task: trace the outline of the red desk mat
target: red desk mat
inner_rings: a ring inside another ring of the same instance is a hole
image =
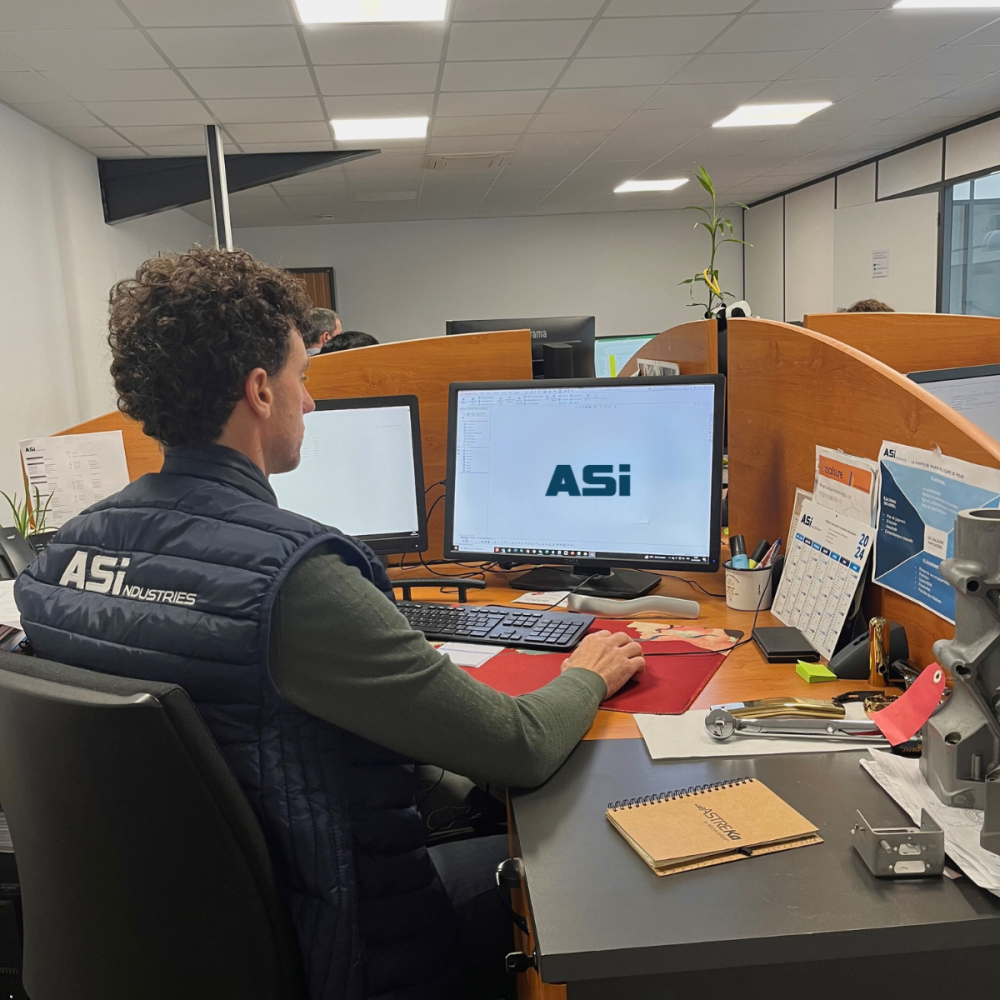
[[[656,633],[657,639],[643,642],[644,651],[664,655],[647,656],[645,672],[640,679],[631,681],[611,698],[602,703],[602,708],[621,712],[673,715],[685,712],[717,670],[741,633],[716,629],[687,629],[683,627],[657,626],[642,622],[630,623],[598,620],[591,631],[622,631],[640,639]],[[479,668],[464,668],[472,676],[496,690],[515,696],[532,692],[542,687],[559,675],[561,664],[569,654],[523,652],[513,649],[505,649]],[[677,639],[666,637],[671,630],[680,634]]]

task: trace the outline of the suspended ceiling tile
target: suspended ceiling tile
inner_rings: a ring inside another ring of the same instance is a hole
[[[207,101],[208,106],[220,122],[227,125],[241,123],[272,122],[298,122],[325,121],[326,117],[319,100],[315,97],[293,97],[289,98],[232,99]]]
[[[406,94],[355,96],[329,96],[325,98],[325,104],[331,118],[347,118],[414,117],[431,115],[434,94]]]
[[[129,146],[131,143],[113,130],[104,126],[91,127],[87,126],[79,127],[70,126],[58,128],[59,134],[84,148]]]
[[[474,93],[470,92],[441,94],[438,101],[436,115],[446,117],[521,114],[531,114],[537,111],[547,92],[542,89],[532,91],[518,91]]]
[[[0,46],[34,69],[41,70],[72,69],[153,69],[166,66],[164,60],[136,28],[78,28],[67,30],[22,31],[0,31]]]
[[[752,0],[670,0],[669,5],[660,0],[613,0],[605,12],[605,17],[634,17],[662,15],[668,13],[672,15],[698,14],[738,14],[752,4]]]
[[[161,126],[122,127],[117,130],[133,143],[144,148],[151,146],[170,145],[187,145],[194,146],[205,142],[205,133],[202,125],[165,125]]]
[[[287,0],[181,0],[125,0],[126,5],[141,24],[147,27],[191,26],[266,25],[291,24],[295,21]]]
[[[685,55],[605,58],[575,58],[558,84],[560,88],[579,87],[594,88],[624,86],[662,85],[674,76],[692,57]]]
[[[227,130],[236,142],[253,144],[286,142],[294,143],[330,141],[330,130],[325,122],[274,122],[272,123],[238,124],[228,126]]]
[[[151,29],[150,35],[176,67],[269,66],[285,66],[304,65],[305,61],[296,30],[291,27],[204,27]]]
[[[499,3],[495,0],[453,0],[453,16],[455,20],[478,20],[493,21],[505,19],[515,20],[569,18],[592,18],[598,14],[605,0],[503,0]]]
[[[604,18],[595,27],[580,52],[581,57],[627,57],[681,54],[693,54],[699,52],[733,21],[729,15],[715,16],[656,17],[612,19]]]
[[[135,100],[161,100],[184,99],[191,97],[191,92],[173,70],[93,70],[72,69],[49,71],[42,74],[51,84],[80,101],[109,101],[120,100],[124,97]]]
[[[428,145],[428,153],[434,154],[453,153],[481,153],[506,152],[514,149],[520,137],[518,134],[501,134],[497,135],[437,137],[431,139]]]
[[[0,99],[12,105],[39,103],[59,103],[70,99],[71,95],[55,85],[36,72],[29,71],[25,72],[0,72]]]
[[[815,47],[817,38],[830,43],[873,16],[873,11],[842,10],[838,11],[819,11],[804,13],[751,13],[741,18],[708,48],[712,52],[735,52],[801,50]]]
[[[811,51],[795,50],[778,52],[760,52],[725,54],[709,54],[696,57],[678,73],[672,82],[693,84],[735,82],[769,82],[780,78],[812,55]]]
[[[173,101],[133,101],[89,102],[87,106],[108,125],[117,126],[188,125],[209,124],[213,122],[213,118],[199,101],[192,99]]]
[[[644,105],[644,109],[702,107],[707,106],[733,108],[753,97],[766,85],[763,81],[750,82],[704,83],[698,84],[668,83],[657,91]]]
[[[436,88],[439,66],[435,63],[408,63],[404,64],[329,66],[316,66],[316,73],[321,92],[326,95],[362,95],[420,93],[433,93]]]
[[[37,122],[55,128],[60,128],[66,126],[97,126],[102,123],[80,103],[71,101],[61,101],[63,102],[43,103],[25,105],[23,109],[24,113]]]
[[[566,58],[571,56],[591,24],[590,20],[540,20],[536,21],[507,21],[483,23],[463,22],[453,24],[447,52],[447,60],[538,59],[561,57]]]
[[[64,0],[0,0],[0,25],[7,30],[49,29],[57,26],[64,29],[75,28],[104,28],[129,27],[133,24],[113,0],[73,0],[69,3]]]
[[[441,88],[442,92],[469,91],[495,91],[545,89],[553,86],[566,64],[564,59],[541,59],[533,60],[462,62],[449,62],[445,65]]]
[[[205,99],[264,98],[311,96],[315,94],[315,87],[308,68],[304,66],[284,66],[280,67],[262,67],[188,68],[183,71],[183,75],[199,96]]]
[[[316,65],[383,64],[393,63],[440,62],[445,34],[444,25],[418,23],[414,24],[354,24],[305,26],[302,32],[312,60]]]
[[[431,124],[431,135],[436,136],[467,136],[509,134],[518,134],[524,130],[533,117],[529,114],[521,115],[504,115],[453,117],[447,118],[435,117]]]
[[[588,88],[561,90],[557,89],[548,97],[542,109],[545,113],[569,113],[626,110],[635,110],[643,106],[657,91],[656,86],[646,86],[634,87],[624,86],[622,87]]]

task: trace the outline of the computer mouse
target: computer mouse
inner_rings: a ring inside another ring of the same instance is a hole
[[[628,600],[618,600],[571,593],[567,602],[569,610],[589,613],[605,617],[623,617],[646,613],[654,613],[666,617],[697,619],[700,614],[700,604],[695,601],[656,595],[650,595]]]

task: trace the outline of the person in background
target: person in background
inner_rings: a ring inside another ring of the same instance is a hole
[[[165,447],[163,471],[146,475],[63,525],[47,549],[18,577],[14,592],[24,629],[38,656],[103,673],[181,684],[196,705],[259,819],[300,943],[309,1000],[455,1000],[462,971],[491,966],[503,977],[503,955],[512,948],[511,923],[495,891],[494,872],[508,850],[505,836],[488,836],[427,847],[425,823],[417,808],[417,761],[494,786],[537,787],[554,773],[591,725],[602,701],[645,668],[640,645],[623,633],[590,634],[562,664],[559,676],[535,692],[512,698],[481,683],[432,646],[399,612],[383,564],[365,544],[314,520],[280,508],[267,478],[298,467],[307,414],[316,408],[304,384],[309,363],[300,330],[308,324],[309,301],[296,278],[243,252],[196,248],[151,259],[112,290],[109,341],[119,408]],[[126,566],[116,587],[86,577],[102,564]]]
[[[877,299],[870,298],[857,301],[850,306],[845,310],[839,311],[854,312],[895,312],[893,308]]]
[[[346,331],[329,339],[323,346],[320,353],[325,354],[363,347],[379,345],[379,341],[371,335],[360,331]]]
[[[322,353],[325,346],[329,341],[342,333],[342,323],[337,313],[330,309],[316,307],[309,312],[309,333],[303,333],[303,339],[309,356],[314,356]]]

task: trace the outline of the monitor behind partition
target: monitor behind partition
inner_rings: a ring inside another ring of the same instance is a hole
[[[546,377],[543,344],[570,343],[573,347],[573,378],[594,378],[594,348],[596,324],[595,316],[575,316],[571,317],[544,317],[449,321],[446,325],[446,335],[480,333],[527,328],[531,330],[533,377],[537,379]]]
[[[986,364],[974,366],[908,373],[907,377],[922,386],[937,398],[946,403],[996,440],[1000,440],[1000,364]]]
[[[627,335],[596,338],[594,352],[595,376],[599,378],[614,378],[645,345],[660,335],[657,333],[642,335]]]

